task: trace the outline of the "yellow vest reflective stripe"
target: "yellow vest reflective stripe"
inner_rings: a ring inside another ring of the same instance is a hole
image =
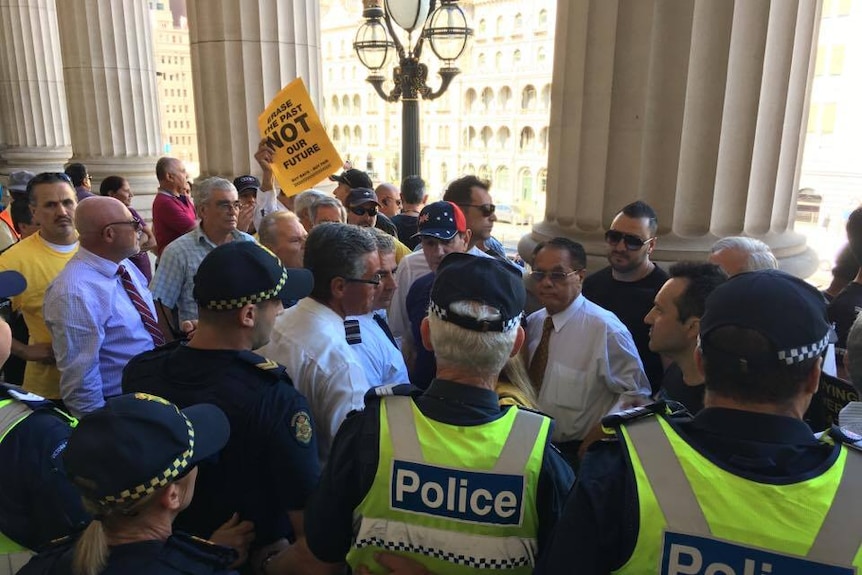
[[[410,556],[435,573],[458,574],[475,572],[522,574],[532,573],[537,548],[538,514],[536,506],[536,491],[551,419],[532,412],[511,408],[496,421],[476,426],[449,425],[426,418],[409,397],[392,396],[380,399],[380,452],[374,483],[354,513],[354,541],[346,560],[354,569],[361,564],[383,573],[372,557],[376,551],[387,550]]]
[[[620,433],[631,462],[637,488],[640,523],[635,548],[628,562],[615,573],[656,573],[750,575],[789,573],[850,574],[862,569],[862,515],[858,511],[862,495],[862,454],[843,447],[832,465],[818,476],[795,483],[783,485],[760,483],[725,471],[692,448],[663,417],[655,416],[621,426]]]
[[[31,413],[31,409],[22,403],[10,399],[0,400],[0,443],[11,430]],[[0,533],[0,554],[7,554],[25,551],[26,549]]]

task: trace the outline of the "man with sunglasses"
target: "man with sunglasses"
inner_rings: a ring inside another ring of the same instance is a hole
[[[371,313],[381,281],[381,265],[376,241],[369,231],[360,227],[338,223],[326,223],[314,227],[307,237],[304,258],[304,267],[312,272],[315,285],[309,295],[281,314],[275,321],[269,343],[260,349],[259,353],[283,365],[296,387],[308,400],[318,430],[318,450],[321,463],[327,461],[333,437],[349,412],[363,408],[363,397],[370,387],[363,368],[349,342],[361,341],[362,335],[357,321],[345,318]]]
[[[15,244],[0,256],[0,270],[16,270],[26,278],[28,288],[24,292],[12,298],[13,310],[20,310],[29,331],[29,341],[12,340],[12,354],[27,361],[23,383],[25,389],[51,400],[60,400],[60,374],[56,366],[51,341],[51,333],[45,323],[43,313],[44,294],[47,287],[57,276],[78,249],[78,237],[74,223],[77,201],[71,181],[65,173],[40,173],[30,180],[27,186],[27,194],[34,221],[40,226],[39,231]]]
[[[646,202],[636,201],[625,206],[614,218],[605,236],[608,247],[609,266],[587,277],[583,284],[583,295],[589,300],[614,313],[631,333],[654,393],[659,390],[663,374],[663,365],[660,356],[649,349],[649,326],[644,323],[644,318],[652,307],[655,296],[670,276],[649,258],[655,248],[657,231],[657,217],[655,212]]]
[[[380,226],[381,221],[385,218],[381,211],[381,205],[375,192],[369,188],[353,188],[348,194],[343,201],[347,211],[347,223],[361,227],[377,228],[394,237],[396,241],[395,249],[396,261],[400,262],[402,258],[411,253],[409,248],[397,240],[397,230],[391,222],[387,220]]]
[[[78,418],[102,407],[106,398],[121,394],[121,372],[130,358],[165,342],[155,318],[155,309],[144,275],[127,258],[139,251],[141,227],[124,204],[115,198],[95,196],[83,200],[78,207],[76,225],[82,246],[47,289],[44,300],[44,318],[53,338],[53,348],[60,374],[60,392],[67,409]]]
[[[450,183],[442,199],[455,204],[463,211],[466,218],[467,226],[471,231],[472,236],[470,248],[475,246],[481,251],[506,260],[505,251],[501,243],[492,236],[493,226],[497,219],[495,212],[496,208],[489,193],[490,184],[472,175],[467,175]]]
[[[162,253],[151,284],[151,288],[159,314],[159,322],[166,339],[171,340],[181,336],[180,327],[184,321],[198,319],[198,309],[193,293],[195,272],[205,256],[218,246],[233,241],[254,241],[253,237],[237,229],[241,206],[235,186],[226,179],[214,177],[199,182],[195,187],[194,197],[200,221],[192,230],[173,241]]]

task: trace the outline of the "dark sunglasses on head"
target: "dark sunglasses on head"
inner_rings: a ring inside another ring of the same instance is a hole
[[[608,230],[604,236],[607,243],[611,245],[615,245],[622,241],[624,242],[624,245],[627,250],[634,251],[641,249],[647,242],[651,241],[654,237],[643,239],[631,234],[627,234],[614,230]]]
[[[350,208],[351,212],[359,216],[368,215],[372,217],[378,215],[378,207],[374,206],[369,208],[357,207]]]
[[[484,217],[488,217],[495,213],[496,208],[495,204],[482,204],[478,205],[472,204],[463,204],[462,207],[471,207],[479,209]]]

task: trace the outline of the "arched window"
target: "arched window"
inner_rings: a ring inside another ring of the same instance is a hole
[[[491,128],[487,126],[484,126],[481,132],[481,137],[482,143],[484,148],[488,148],[492,140],[493,136],[493,132]]]
[[[483,89],[481,97],[483,109],[485,111],[489,111],[493,102],[494,98],[493,90],[489,86]]]
[[[513,54],[513,64],[517,65],[520,63],[521,59],[521,51],[520,49],[516,49]]]
[[[496,20],[495,29],[495,36],[502,36],[504,29],[504,18],[501,14]]]
[[[549,109],[551,101],[551,84],[547,84],[543,87],[541,96],[543,109]]]
[[[361,129],[359,126],[355,126],[353,130],[353,134],[354,140],[357,143],[361,143],[362,139],[362,134]]]
[[[349,113],[350,107],[350,100],[348,96],[344,95],[342,99],[342,108],[344,109],[345,113]]]
[[[546,59],[546,51],[544,47],[540,46],[537,50],[537,62],[544,62]]]
[[[511,195],[511,182],[510,171],[507,166],[499,166],[496,171],[494,185],[495,194],[498,196],[507,196]]]
[[[477,63],[480,69],[485,67],[486,63],[486,57],[484,52],[480,52],[477,59]]]
[[[521,13],[517,13],[514,18],[514,27],[515,31],[519,31],[523,26],[523,18]]]
[[[538,19],[538,24],[541,30],[547,27],[548,19],[548,13],[546,9],[539,10]]]
[[[472,175],[476,173],[475,166],[469,163],[465,165],[463,169],[463,173],[467,175]]]
[[[531,85],[527,85],[522,92],[522,96],[521,109],[528,110],[535,108],[536,98],[536,91],[535,87]]]
[[[483,36],[486,31],[487,24],[485,19],[480,19],[478,26],[478,33]]]
[[[549,129],[548,127],[543,127],[540,131],[539,137],[541,148],[543,151],[548,149]]]
[[[446,162],[444,161],[445,162],[441,162],[439,170],[440,170],[440,176],[441,180],[444,184],[448,182],[448,167]]]
[[[512,96],[512,92],[510,86],[503,86],[498,93],[498,106],[500,110],[504,111],[508,111],[510,106]]]
[[[490,171],[487,165],[481,165],[477,175],[479,179],[487,181],[490,180]]]
[[[358,94],[353,96],[353,110],[354,114],[360,114],[361,112],[361,99],[359,95]]]
[[[495,55],[495,71],[501,71],[503,68],[503,55],[501,51],[497,51]]]
[[[527,150],[532,149],[534,144],[535,136],[534,132],[531,127],[526,127],[521,130],[520,137],[519,150]]]
[[[500,149],[505,149],[509,146],[510,142],[510,132],[509,128],[504,126],[499,129],[497,133],[497,143]]]
[[[520,198],[523,200],[532,200],[532,176],[531,171],[527,168],[523,168],[519,173],[519,186]]]
[[[332,136],[333,142],[338,142],[340,139],[340,129],[338,126],[334,126],[332,130]]]
[[[346,126],[343,126],[342,131],[343,136],[345,145],[350,145],[351,141],[351,139],[350,134],[351,134],[349,126],[344,125]]]
[[[473,112],[473,107],[477,97],[476,91],[472,88],[469,88],[465,94],[464,103],[467,114]]]
[[[475,129],[471,126],[465,130],[465,139],[464,144],[467,148],[471,148],[475,146],[475,142],[477,134]]]

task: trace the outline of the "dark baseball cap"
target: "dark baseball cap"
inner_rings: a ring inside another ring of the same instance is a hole
[[[27,193],[27,184],[34,178],[36,174],[30,171],[24,170],[19,171],[15,171],[10,173],[7,187],[11,192],[23,194]]]
[[[132,393],[108,399],[104,407],[84,417],[73,430],[62,456],[67,475],[85,496],[104,504],[119,504],[141,499],[185,475],[200,461],[213,455],[223,448],[230,436],[230,427],[226,415],[217,407],[210,404],[198,404],[182,410],[162,398],[144,393]]]
[[[437,270],[432,287],[429,311],[441,319],[472,331],[489,332],[498,332],[509,331],[520,323],[526,299],[526,292],[521,274],[514,267],[496,258],[453,252],[444,257]],[[497,320],[480,320],[454,312],[451,308],[451,304],[459,301],[473,301],[495,308],[500,311],[501,317]]]
[[[467,229],[466,219],[462,211],[456,204],[446,201],[438,201],[425,206],[420,213],[418,220],[418,233],[411,237],[427,236],[443,240],[449,240],[459,233],[464,233]]]
[[[25,277],[20,273],[14,270],[0,271],[0,298],[9,298],[17,295],[21,293],[26,289],[27,285]]]
[[[360,187],[360,188],[351,189],[345,200],[345,205],[349,208],[358,206],[367,203],[373,203],[380,206],[376,193],[369,188],[364,188]]]
[[[817,289],[803,280],[778,270],[771,269],[738,274],[715,289],[706,300],[705,312],[700,321],[700,338],[704,356],[720,357],[721,361],[738,361],[749,369],[781,365],[792,365],[817,356],[827,347],[830,327],[827,317],[825,299]],[[774,351],[762,354],[733,355],[710,344],[710,336],[717,328],[733,326],[758,332],[769,341]]]
[[[233,184],[239,194],[246,192],[252,191],[256,192],[260,191],[260,181],[255,176],[249,175],[244,175],[234,179]]]
[[[353,168],[344,171],[340,174],[330,176],[329,180],[345,184],[352,188],[366,188],[370,189],[374,187],[370,178],[364,171]]]
[[[208,254],[201,263],[194,278],[193,296],[200,307],[212,310],[238,309],[248,304],[256,304],[270,299],[279,298],[283,301],[297,300],[307,296],[313,287],[313,277],[310,271],[303,268],[284,268],[277,256],[268,249],[252,241],[234,241],[217,247]]]

